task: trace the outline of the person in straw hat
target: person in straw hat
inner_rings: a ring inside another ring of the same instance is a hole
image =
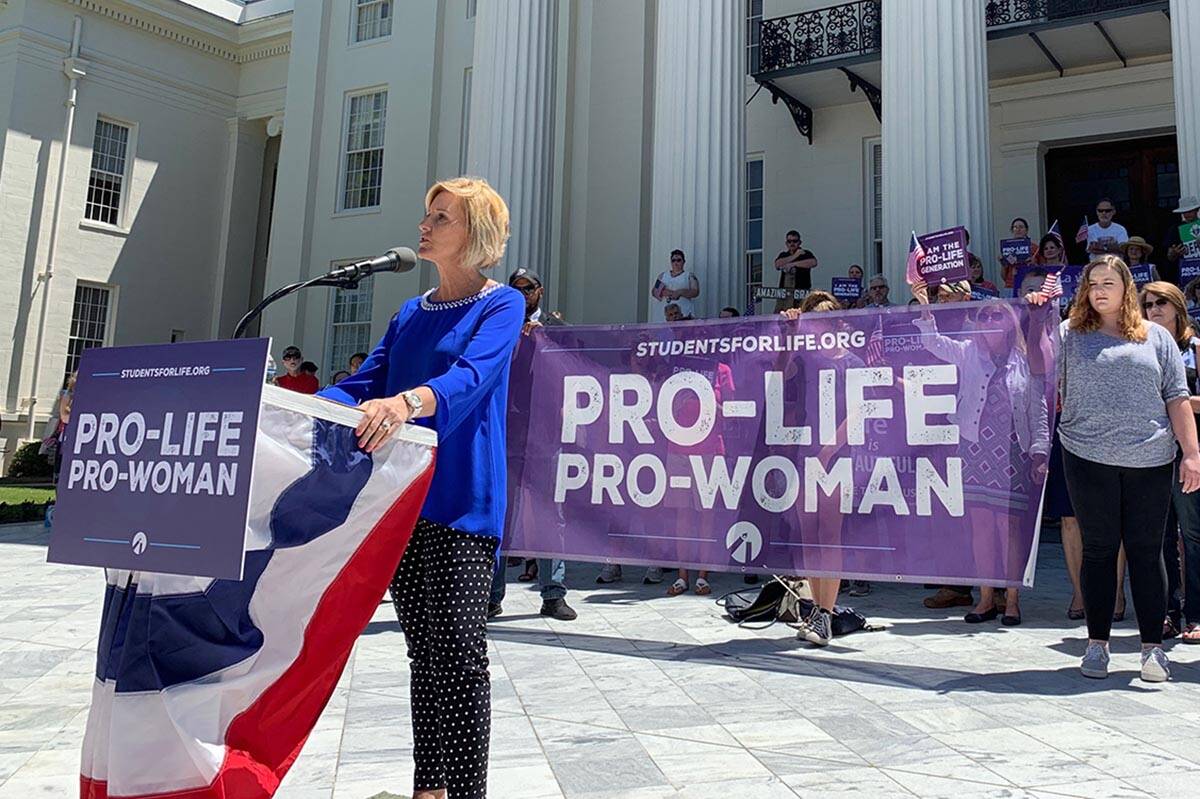
[[[1155,248],[1140,236],[1132,236],[1120,245],[1121,256],[1131,268],[1136,265],[1143,265],[1150,264],[1149,257]]]

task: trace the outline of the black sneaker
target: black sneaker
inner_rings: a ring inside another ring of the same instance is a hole
[[[490,619],[498,616],[502,614],[502,603],[489,603],[488,606],[486,618]]]
[[[571,621],[577,619],[577,613],[566,603],[564,599],[551,599],[543,601],[540,611],[540,615],[551,617],[558,620],[567,621]]]

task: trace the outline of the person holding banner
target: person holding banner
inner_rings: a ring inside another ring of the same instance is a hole
[[[488,278],[483,271],[501,260],[509,234],[509,213],[505,201],[481,178],[458,178],[434,183],[425,197],[426,214],[419,223],[419,255],[437,266],[438,286],[405,303],[391,321],[383,338],[354,375],[320,393],[329,399],[360,407],[364,414],[356,429],[360,446],[369,454],[408,421],[428,426],[439,433],[437,464],[419,520],[389,589],[406,638],[410,665],[415,799],[485,797],[491,712],[485,617],[499,539],[504,527],[506,496],[506,430],[508,383],[513,351],[524,322],[525,302],[520,292]]]
[[[1173,484],[1172,498],[1165,527],[1163,551],[1167,570],[1168,613],[1164,625],[1164,638],[1179,635],[1187,643],[1200,643],[1200,492],[1188,494],[1180,490],[1178,482]],[[1174,284],[1157,280],[1144,286],[1140,295],[1140,303],[1144,314],[1148,320],[1165,328],[1174,338],[1182,357],[1190,396],[1189,403],[1194,413],[1200,413],[1200,392],[1197,385],[1197,354],[1200,349],[1200,338],[1196,337],[1192,321],[1188,315],[1183,294]],[[1184,553],[1182,575],[1184,596],[1191,601],[1181,607],[1186,614],[1187,624],[1180,631],[1181,609],[1179,598],[1181,571],[1179,552],[1179,538],[1182,537]],[[1176,453],[1176,469],[1180,466],[1181,453]]]
[[[1115,574],[1119,549],[1124,543],[1142,644],[1141,677],[1148,683],[1168,680],[1170,665],[1162,648],[1162,623],[1167,607],[1161,542],[1175,474],[1176,445],[1183,449],[1178,476],[1184,494],[1200,489],[1200,453],[1182,357],[1169,331],[1142,319],[1131,272],[1119,257],[1105,254],[1085,266],[1077,295],[1060,329],[1062,344],[1057,373],[1063,408],[1060,429],[1067,486],[1083,532],[1082,587],[1089,637],[1080,672],[1090,678],[1106,678],[1110,659],[1108,646],[1116,597]]]
[[[1036,505],[1047,470],[1050,445],[1044,383],[1031,370],[1027,344],[1011,305],[1004,303],[985,303],[974,312],[972,330],[964,336],[953,338],[939,333],[934,315],[926,308],[913,323],[921,332],[923,346],[939,359],[958,367],[961,390],[956,410],[949,418],[959,427],[966,456],[963,460],[963,485],[978,570],[1002,574],[1010,569],[997,567],[1020,555],[1013,547],[1018,538],[1017,518],[1011,511]],[[976,624],[994,620],[1000,613],[993,586],[981,586],[979,603],[963,618],[967,623]],[[1021,624],[1018,589],[1010,585],[1006,590],[1002,623],[1007,627]],[[996,459],[994,450],[984,450],[982,442],[1005,442],[1009,456]],[[913,284],[913,295],[924,307],[930,303],[924,282]],[[1035,336],[1044,326],[1031,325],[1029,335]],[[997,468],[1002,463],[1012,464],[1012,469]]]

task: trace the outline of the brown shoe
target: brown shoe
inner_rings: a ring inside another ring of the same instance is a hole
[[[945,588],[941,588],[935,594],[924,599],[923,603],[925,607],[932,609],[943,609],[958,606],[964,606],[973,605],[974,601],[970,593],[961,593]]]

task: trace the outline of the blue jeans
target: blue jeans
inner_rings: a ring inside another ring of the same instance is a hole
[[[1178,520],[1178,529],[1183,541],[1184,557],[1183,571],[1184,575],[1184,614],[1188,622],[1200,623],[1200,492],[1184,494],[1177,478],[1173,482],[1172,497],[1174,510]]]
[[[540,558],[537,560],[538,570],[538,587],[543,601],[565,598],[567,591],[565,584],[565,560]],[[506,572],[505,559],[501,556],[493,576],[489,600],[490,604],[498,604],[503,601],[506,591]]]

